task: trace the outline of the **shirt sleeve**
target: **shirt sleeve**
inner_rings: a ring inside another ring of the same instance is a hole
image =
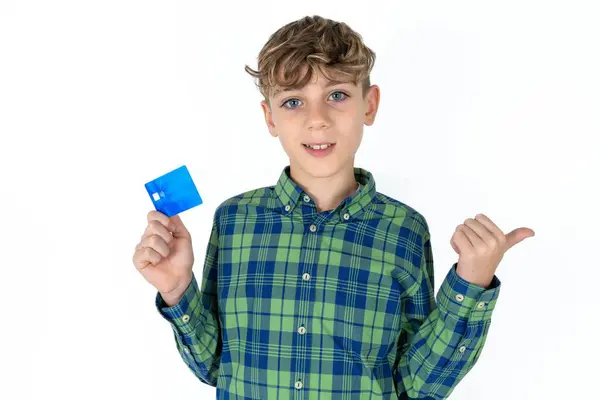
[[[460,277],[456,271],[457,263],[453,264],[441,285],[437,295],[437,304],[434,298],[434,264],[429,230],[425,221],[425,233],[421,237],[419,245],[422,255],[420,259],[419,277],[405,300],[401,331],[394,366],[394,377],[398,399],[446,399],[465,375],[469,372],[477,361],[484,345],[491,322],[491,316],[500,291],[500,281],[495,275],[488,288],[473,284]]]
[[[218,266],[218,234],[216,212],[206,252],[201,285],[200,290],[194,273],[190,283],[180,301],[176,304],[170,307],[165,302],[161,295],[157,292],[155,303],[157,311],[171,324],[177,349],[184,362],[202,382],[216,387],[222,348],[221,330],[218,315],[217,288]]]

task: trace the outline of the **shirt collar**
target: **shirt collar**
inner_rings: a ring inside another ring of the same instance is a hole
[[[360,184],[359,189],[354,193],[342,201],[335,209],[330,211],[335,212],[346,221],[357,217],[366,211],[375,197],[376,193],[376,187],[374,178],[371,172],[362,168],[354,167],[354,171],[355,181]],[[274,188],[274,193],[279,202],[278,206],[284,214],[291,214],[298,206],[302,206],[302,203],[309,204],[316,210],[314,200],[295,182],[290,178],[290,164],[283,168],[277,183]]]

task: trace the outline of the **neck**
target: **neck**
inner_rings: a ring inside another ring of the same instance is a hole
[[[333,210],[346,198],[354,194],[358,187],[358,183],[355,181],[353,162],[331,175],[314,177],[308,173],[290,160],[290,178],[297,184],[307,193],[316,204],[318,212]]]

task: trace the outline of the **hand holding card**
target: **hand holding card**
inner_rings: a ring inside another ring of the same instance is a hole
[[[189,173],[188,168],[184,165],[145,184],[146,189],[157,211],[150,211],[147,216],[148,224],[140,241],[136,246],[133,258],[133,262],[136,268],[159,292],[163,301],[170,307],[177,303],[189,285],[193,276],[192,269],[194,258],[191,240],[191,235],[178,214],[193,207],[202,204],[202,200]]]
[[[144,278],[158,290],[164,302],[170,306],[178,303],[191,281],[193,276],[192,268],[194,261],[194,256],[190,233],[179,216],[168,217],[161,212],[153,210],[146,215],[148,222],[141,239],[135,248],[133,258],[134,265]]]

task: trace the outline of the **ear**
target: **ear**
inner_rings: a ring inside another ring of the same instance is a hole
[[[277,137],[278,135],[275,130],[275,125],[272,117],[272,113],[269,105],[267,101],[262,99],[261,103],[261,107],[263,111],[265,120],[265,122],[268,128],[270,133],[273,137]]]
[[[365,106],[366,110],[364,120],[365,125],[370,126],[374,123],[375,117],[378,110],[380,99],[380,89],[377,85],[373,85],[369,88],[365,98]]]

